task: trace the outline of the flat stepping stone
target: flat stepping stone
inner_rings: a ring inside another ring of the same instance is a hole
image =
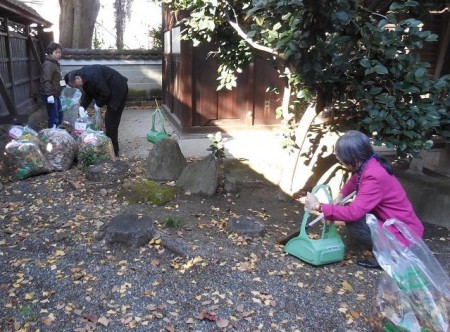
[[[85,172],[85,176],[88,181],[97,182],[114,182],[118,180],[124,179],[128,174],[129,168],[128,164],[124,161],[120,160],[105,162],[94,165],[88,167]]]
[[[184,257],[194,257],[196,254],[189,243],[184,240],[160,231],[154,225],[152,219],[147,216],[141,216],[130,214],[124,214],[112,218],[106,229],[105,238],[106,243],[111,244],[122,244],[134,248],[143,247],[141,246],[147,245],[152,238],[157,238],[161,240],[161,245],[178,255]]]
[[[109,244],[120,243],[132,247],[137,248],[145,245],[157,234],[157,230],[153,224],[153,221],[148,217],[141,217],[137,215],[128,214],[113,217],[107,227],[105,235],[105,241]]]
[[[263,222],[255,218],[245,216],[241,216],[237,218],[231,218],[227,225],[227,231],[231,232],[235,232],[241,235],[256,236],[262,236],[265,231],[265,226]]]

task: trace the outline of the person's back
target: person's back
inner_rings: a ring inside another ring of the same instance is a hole
[[[118,129],[120,122],[122,113],[126,103],[128,95],[128,87],[127,83],[128,79],[112,68],[102,65],[89,65],[73,71],[65,75],[65,80],[71,87],[82,88],[84,92],[80,108],[83,110],[88,107],[93,100],[95,100],[94,107],[98,112],[100,107],[107,106],[105,117],[105,132],[108,137],[111,138],[116,156],[119,156],[118,133]]]
[[[412,205],[408,198],[406,193],[401,184],[395,176],[388,173],[376,159],[371,159],[361,176],[361,186],[358,195],[361,200],[361,204],[374,205],[373,212],[378,219],[383,222],[389,219],[394,218],[403,222],[413,231],[419,236],[423,236],[423,226],[419,219],[415,213]]]
[[[96,64],[98,65],[90,65],[82,67],[82,68],[76,72],[80,75],[83,80],[83,89],[90,99],[95,99],[97,105],[101,107],[105,105],[111,106],[113,110],[118,110],[124,97],[124,95],[128,93],[127,83],[128,79],[114,69],[107,66]]]

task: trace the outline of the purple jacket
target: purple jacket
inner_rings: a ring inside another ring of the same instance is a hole
[[[377,160],[373,158],[369,161],[362,174],[358,193],[352,203],[346,206],[341,205],[325,204],[322,205],[322,210],[326,219],[333,221],[338,220],[346,222],[356,222],[364,218],[366,214],[371,213],[375,215],[380,222],[384,222],[388,219],[393,218],[397,219],[407,225],[409,229],[420,237],[423,237],[423,225],[417,217],[409,200],[402,186],[395,176],[388,173]],[[356,172],[341,189],[341,194],[345,197],[354,191],[356,187],[357,177]],[[392,233],[404,244],[409,244],[399,231],[391,226],[388,230]]]

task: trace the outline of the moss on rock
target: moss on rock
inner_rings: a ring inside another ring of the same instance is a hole
[[[175,197],[176,193],[176,188],[157,184],[156,182],[149,180],[143,180],[145,181],[134,182],[125,188],[122,189],[119,194],[121,198],[122,197],[131,204],[136,204],[146,202],[150,202],[159,206],[165,204],[170,201]]]

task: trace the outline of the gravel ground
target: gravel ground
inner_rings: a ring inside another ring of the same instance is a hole
[[[179,193],[174,200],[163,206],[145,204],[129,205],[116,195],[122,183],[91,183],[86,181],[82,170],[74,167],[68,171],[43,175],[13,183],[4,181],[0,196],[0,331],[289,331],[370,331],[369,319],[372,313],[380,271],[361,268],[353,263],[362,253],[348,243],[345,260],[340,263],[314,267],[284,253],[277,241],[299,227],[302,216],[302,205],[296,201],[277,199],[277,189],[263,185],[247,189],[237,196],[219,192],[215,197],[207,198]],[[186,258],[178,257],[155,239],[145,246],[135,249],[118,245],[107,245],[103,238],[106,226],[113,216],[126,213],[148,215],[160,229],[190,244],[199,256]],[[450,270],[450,236],[448,230],[426,224],[426,241],[446,271]],[[267,231],[263,237],[251,238],[227,232],[226,225],[231,216],[252,216],[264,222]],[[142,159],[126,159],[133,171],[125,182],[143,177]],[[180,221],[181,225],[172,228],[164,227],[167,218]]]

